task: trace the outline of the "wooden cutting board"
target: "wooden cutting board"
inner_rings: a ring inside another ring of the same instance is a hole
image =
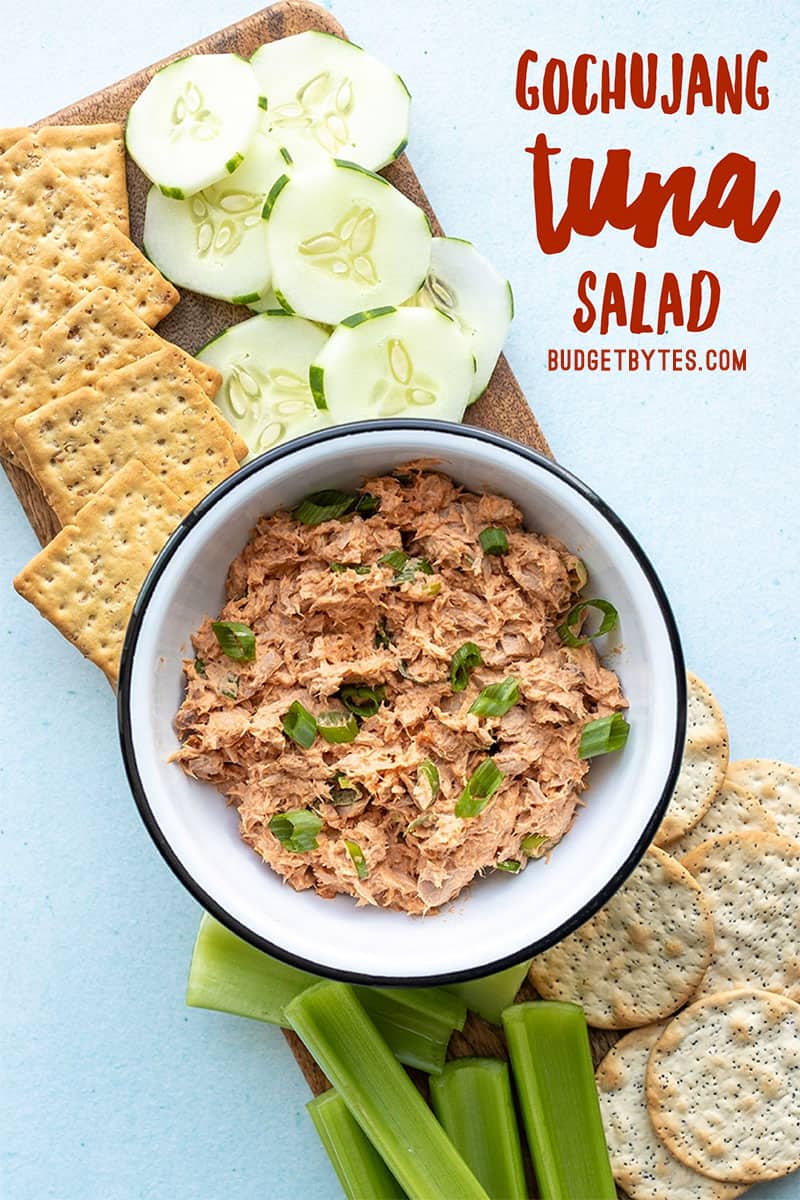
[[[125,120],[128,109],[157,69],[166,62],[192,52],[234,52],[249,58],[260,44],[311,29],[345,37],[344,30],[329,12],[308,0],[283,0],[174,54],[163,60],[37,122],[35,126],[49,124],[86,124]],[[507,435],[549,456],[548,444],[505,358],[501,357],[484,396],[469,411],[467,421]],[[180,305],[159,325],[159,333],[192,353],[227,325],[250,316],[250,311],[183,291]],[[44,545],[58,529],[58,522],[31,477],[8,462],[2,464],[36,535]],[[452,1038],[451,1057],[479,1054],[507,1057],[501,1031],[470,1014],[465,1030]],[[444,232],[405,154],[383,172],[391,182],[428,213],[435,235]],[[131,160],[127,161],[132,238],[141,246],[145,201],[149,183]],[[286,1037],[312,1091],[317,1095],[330,1085],[294,1034],[286,1032]],[[603,1031],[591,1031],[592,1048],[596,1063],[618,1037]],[[519,998],[534,998],[533,989],[525,985]],[[370,48],[380,58],[382,47]],[[531,1196],[536,1196],[531,1175]]]

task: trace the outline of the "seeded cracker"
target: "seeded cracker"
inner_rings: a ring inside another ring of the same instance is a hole
[[[178,292],[100,210],[82,190],[48,160],[47,153],[32,139],[22,139],[0,157],[0,281],[16,277],[25,267],[32,266],[54,272],[88,291],[95,286],[108,286],[150,326],[154,326],[178,303]]]
[[[104,672],[113,684],[116,680],[122,644],[133,603],[152,562],[185,511],[185,507],[166,486],[135,459],[114,475],[64,529],[14,579],[15,589]]]
[[[645,1075],[651,1049],[666,1027],[660,1024],[633,1031],[620,1039],[598,1066],[596,1076],[600,1105],[614,1179],[632,1200],[734,1200],[746,1190],[745,1184],[727,1184],[713,1180],[687,1167],[670,1153],[654,1131],[647,1109],[645,1094]]]
[[[667,849],[670,854],[682,862],[687,854],[707,840],[740,830],[778,832],[775,822],[753,794],[731,782],[728,774],[720,790],[700,822],[674,842],[670,842]]]
[[[695,1170],[721,1181],[750,1183],[783,1176],[800,1167],[800,1005],[776,994],[746,988],[712,996],[692,1004],[668,1025],[651,1052],[646,1075],[646,1095],[649,1114],[657,1134],[676,1157]]]
[[[27,127],[0,129],[0,155],[25,138],[33,138],[46,151],[51,162],[69,177],[80,184],[105,215],[116,223],[124,234],[129,235],[129,222],[124,137],[123,127],[117,123],[79,126],[73,125],[43,126],[35,131]]]
[[[722,784],[728,763],[729,748],[726,724],[721,710],[711,690],[697,677],[688,672],[688,694],[687,737],[679,777],[665,817],[654,838],[655,844],[669,850],[669,844],[693,827],[704,815]]]
[[[31,136],[33,131],[28,127],[7,127],[5,128],[0,128],[0,155],[4,153],[12,146],[27,136]]]
[[[775,834],[757,831],[728,834],[705,842],[685,857],[684,863],[703,889],[712,909],[716,936],[716,944],[711,964],[698,992],[703,995],[734,987],[752,986],[783,993],[800,1001],[800,844]]]
[[[22,352],[6,368],[0,368],[0,443],[18,459],[21,455],[21,447],[14,428],[15,421],[48,402],[83,387],[93,385],[100,377],[170,345],[121,303],[109,289],[101,288],[86,294],[32,345]],[[182,351],[178,351],[185,370],[193,375],[206,394],[213,397],[222,378],[218,372],[193,359]],[[231,441],[236,436],[231,429]]]
[[[35,139],[46,151],[52,163],[85,190],[107,218],[115,223],[123,234],[129,235],[129,220],[124,135],[123,127],[116,123],[80,126],[68,125],[43,126],[35,132]]]
[[[601,1028],[629,1028],[643,1025],[670,1015],[694,994],[710,962],[714,944],[713,924],[708,903],[691,875],[665,852],[651,847],[624,885],[604,907],[574,933],[534,959],[529,976],[544,999],[573,1002],[584,1007],[588,1024]]]
[[[763,806],[776,821],[779,832],[800,843],[800,767],[765,759],[738,760],[729,767],[729,777],[736,783],[754,792]]]
[[[30,267],[7,279],[0,289],[0,363],[7,363],[29,344],[36,344],[38,337],[79,300],[86,290],[53,272],[39,268]]]
[[[32,472],[61,523],[69,522],[94,492],[129,460],[138,456],[181,500],[192,506],[239,467],[220,414],[185,366],[183,352],[174,347],[150,355],[98,379],[92,388],[83,388],[48,403],[16,421],[16,429]]]

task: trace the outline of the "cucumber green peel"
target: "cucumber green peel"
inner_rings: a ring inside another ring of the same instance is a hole
[[[285,1007],[287,1020],[341,1096],[361,1128],[411,1200],[488,1200],[487,1193],[461,1158],[411,1080],[400,1065],[350,985],[325,980],[300,993]]]
[[[307,1103],[306,1107],[329,1158],[347,1200],[404,1200],[405,1194],[351,1114],[341,1096],[333,1088]]]
[[[615,1200],[617,1193],[609,1161],[597,1095],[585,1017],[580,1007],[565,1003],[539,1001],[510,1006],[502,1016],[516,1088],[542,1200],[576,1200],[581,1196],[595,1200]]]
[[[286,1027],[285,1006],[301,992],[320,981],[314,975],[274,959],[246,943],[205,913],[197,934],[189,974],[186,1001],[189,1006],[224,1012]],[[447,990],[438,987],[392,989],[361,987],[355,990],[399,1061],[429,1073],[442,1070],[451,1033],[463,1028],[466,1017],[466,1003]]]
[[[436,1116],[455,1147],[491,1197],[501,1197],[505,1200],[528,1200],[520,1142],[507,1065],[497,1058],[464,1058],[447,1063],[442,1073],[430,1080],[431,1102]]]

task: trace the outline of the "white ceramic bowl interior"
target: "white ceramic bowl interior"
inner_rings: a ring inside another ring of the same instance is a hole
[[[631,537],[589,491],[564,473],[513,444],[469,428],[400,422],[326,431],[256,461],[206,499],[168,544],[142,591],[126,642],[120,688],[120,721],[126,766],[142,814],[162,853],[185,884],[214,915],[257,945],[316,972],[374,982],[433,982],[497,970],[552,943],[588,917],[621,883],[643,852],[669,796],[683,741],[685,701],[681,653],[671,616],[652,570]],[[535,861],[517,877],[497,872],[477,882],[444,911],[423,918],[354,904],[350,898],[322,899],[312,891],[294,892],[239,837],[237,815],[211,786],[189,779],[168,757],[179,746],[172,723],[183,694],[182,659],[191,653],[190,636],[206,616],[220,612],[227,566],[240,551],[258,517],[326,487],[350,488],[414,458],[436,458],[442,469],[472,490],[489,489],[511,498],[521,507],[528,528],[558,537],[588,563],[592,594],[611,599],[620,612],[619,632],[608,647],[630,704],[631,732],[624,752],[597,759],[591,767],[591,784],[574,826],[547,862]]]

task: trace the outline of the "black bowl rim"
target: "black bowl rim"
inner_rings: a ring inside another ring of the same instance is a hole
[[[142,820],[161,855],[182,884],[210,915],[249,944],[288,964],[321,977],[365,985],[399,987],[440,986],[473,980],[503,971],[532,958],[564,939],[607,903],[637,865],[652,840],[670,800],[679,771],[684,746],[687,715],[686,675],[680,638],[672,610],[657,573],[639,543],[617,514],[589,487],[562,466],[519,443],[481,427],[441,421],[408,419],[365,421],[323,429],[283,444],[251,461],[219,485],[186,516],[167,541],[150,570],[134,604],[121,655],[117,709],[119,737],[127,778]],[[671,765],[659,799],[643,831],[623,864],[594,896],[551,933],[499,959],[460,970],[420,976],[377,975],[331,967],[297,955],[262,937],[225,910],[189,873],[163,833],[150,806],[138,769],[134,750],[130,706],[130,688],[136,648],[149,603],[166,566],[189,533],[217,503],[248,478],[280,460],[310,446],[362,433],[382,433],[390,430],[440,432],[497,446],[552,474],[582,496],[608,521],[633,553],[656,599],[668,634],[675,672],[677,716]]]

